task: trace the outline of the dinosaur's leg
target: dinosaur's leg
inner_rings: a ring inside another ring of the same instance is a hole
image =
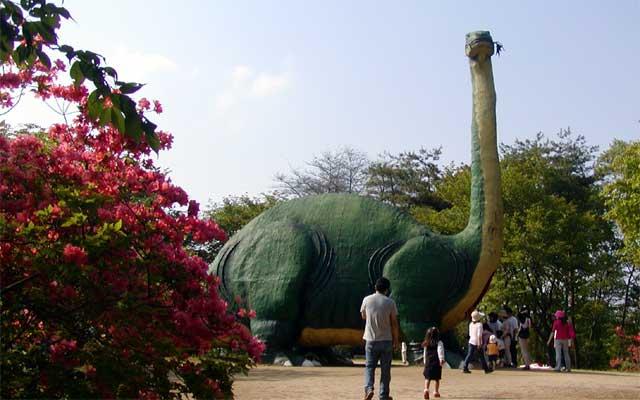
[[[260,229],[256,229],[247,237],[243,237],[241,245],[235,252],[231,261],[234,270],[230,277],[231,284],[241,285],[249,307],[256,311],[256,318],[252,319],[250,325],[252,333],[265,342],[270,353],[274,354],[279,349],[290,349],[297,339],[300,332],[300,318],[303,307],[304,286],[315,252],[308,230],[305,226],[288,223],[274,223]]]

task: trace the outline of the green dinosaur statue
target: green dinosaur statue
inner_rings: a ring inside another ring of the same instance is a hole
[[[375,280],[383,275],[391,281],[391,295],[398,307],[401,333],[405,341],[421,341],[428,326],[438,326],[445,332],[467,318],[488,287],[499,261],[502,244],[502,210],[499,167],[496,142],[495,94],[491,61],[495,45],[488,31],[478,31],[466,35],[466,53],[470,63],[473,89],[471,206],[468,225],[462,232],[450,236],[435,234],[398,209],[370,198],[344,194],[327,194],[286,201],[266,211],[254,219],[228,241],[210,267],[210,272],[220,277],[220,291],[228,300],[240,295],[258,315],[250,323],[251,331],[265,341],[269,349],[290,349],[294,346],[317,347],[361,344],[364,324],[360,317],[359,308],[363,297],[372,293]]]

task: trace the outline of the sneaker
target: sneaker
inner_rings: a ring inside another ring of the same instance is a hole
[[[372,399],[374,395],[374,391],[373,390],[369,390],[365,392],[364,400],[372,400]]]
[[[530,366],[526,366],[521,369],[523,370],[530,370]]]
[[[494,372],[493,371],[492,369],[487,369],[484,371],[486,375],[487,374]]]
[[[472,372],[468,369],[463,369],[463,373],[470,373]]]
[[[423,399],[428,400],[429,400],[429,392],[428,390],[424,390],[424,394]]]
[[[441,397],[439,392],[435,392],[434,395],[435,398],[439,398]]]

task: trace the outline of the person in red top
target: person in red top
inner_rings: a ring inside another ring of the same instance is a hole
[[[554,346],[556,358],[556,362],[555,371],[560,372],[562,357],[563,354],[567,373],[571,371],[571,360],[569,352],[569,348],[572,347],[572,342],[575,338],[575,332],[573,326],[568,320],[564,311],[559,310],[555,312],[555,321],[553,322],[551,334],[547,343],[550,344],[552,339],[554,340]]]

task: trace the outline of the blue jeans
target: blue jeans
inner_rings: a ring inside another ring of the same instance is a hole
[[[571,361],[568,343],[570,341],[567,339],[554,339],[554,346],[556,357],[556,363],[555,370],[560,372],[561,366],[562,358],[564,354],[564,358],[565,366],[567,371],[571,371]]]
[[[365,384],[364,388],[365,392],[374,391],[375,369],[379,360],[381,373],[380,382],[380,391],[379,393],[380,399],[385,399],[389,398],[390,389],[392,354],[392,341],[367,341],[365,347],[366,358],[365,371]]]
[[[482,354],[482,349],[478,349],[478,346],[468,343],[468,352],[466,357],[464,361],[464,370],[468,370],[468,366],[469,364],[474,358],[476,351],[478,351],[479,357],[478,357],[480,360],[483,368],[486,372],[489,369],[485,359],[484,354]]]

